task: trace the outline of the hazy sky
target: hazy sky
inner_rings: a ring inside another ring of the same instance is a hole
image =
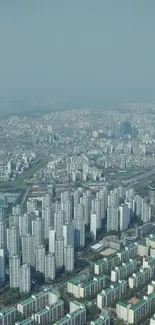
[[[133,101],[146,102],[155,101],[155,0],[36,0],[0,0],[0,97],[5,99],[12,98],[43,98],[59,100],[81,106],[104,106],[111,103],[135,102]]]

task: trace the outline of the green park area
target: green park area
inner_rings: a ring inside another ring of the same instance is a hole
[[[16,179],[11,181],[11,180],[7,182],[0,182],[0,190],[8,190],[12,189],[19,188],[23,187],[24,184],[33,177],[36,172],[40,169],[47,165],[48,161],[48,157],[44,157],[44,158],[39,160],[35,165],[28,170],[23,173],[24,174],[19,175]]]

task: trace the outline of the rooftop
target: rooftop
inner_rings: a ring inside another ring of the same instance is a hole
[[[31,321],[33,325],[34,319],[33,321],[32,317],[30,317],[28,318],[23,320],[19,322],[17,320],[16,325],[29,325]]]
[[[9,314],[13,312],[16,312],[18,310],[14,307],[10,307],[10,308],[0,310],[0,316],[3,316]]]

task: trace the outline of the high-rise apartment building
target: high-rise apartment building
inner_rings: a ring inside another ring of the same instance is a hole
[[[56,264],[56,268],[62,268],[64,265],[64,241],[63,237],[57,237],[56,241],[55,242],[55,252]]]
[[[9,256],[10,257],[8,258],[13,257],[13,255],[19,255],[19,228],[14,226],[11,228],[7,229],[7,248]]]
[[[20,263],[20,259],[19,255],[15,255],[10,258],[9,259],[9,263],[10,279],[10,288],[18,288],[20,283],[19,271]]]
[[[51,227],[49,229],[49,252],[51,253],[55,253],[55,246],[56,234],[55,230]]]
[[[45,277],[46,281],[47,279],[54,280],[55,278],[55,254],[51,253],[49,253],[45,255]]]
[[[35,267],[35,237],[33,235],[27,234],[27,235],[22,237],[22,263],[25,264],[29,264],[34,267]]]
[[[43,274],[45,274],[45,247],[44,245],[40,245],[36,247],[36,271],[38,271]]]
[[[26,293],[30,292],[31,288],[31,280],[30,269],[30,265],[28,264],[22,264],[24,265],[20,266],[19,271],[19,288],[21,293]]]
[[[119,229],[119,208],[116,206],[108,206],[107,209],[107,231],[109,231],[113,230],[118,231]]]
[[[71,245],[67,245],[69,246],[65,246],[64,249],[64,262],[65,270],[68,271],[72,271],[74,268],[74,247]]]
[[[35,238],[35,246],[37,247],[39,245],[43,245],[44,243],[44,221],[43,219],[38,217],[36,220],[32,220],[32,234]]]
[[[63,226],[63,233],[64,243],[64,247],[70,245],[72,245],[74,248],[74,227],[73,222],[66,222]]]
[[[73,220],[74,226],[74,245],[76,248],[80,247],[84,247],[85,243],[85,225],[84,220],[80,218],[77,218]]]
[[[56,237],[62,237],[63,235],[63,229],[64,217],[64,213],[62,210],[57,213],[54,213],[54,229],[56,233]]]

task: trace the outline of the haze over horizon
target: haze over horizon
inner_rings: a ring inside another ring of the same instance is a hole
[[[102,107],[108,105],[116,105],[127,102],[155,102],[155,58],[155,37],[154,33],[155,27],[155,0],[135,0],[126,1],[120,0],[67,0],[63,1],[57,0],[49,0],[43,1],[37,0],[15,1],[1,0],[0,8],[0,97],[6,100],[15,99],[41,100],[48,99],[55,100],[62,103],[79,107]]]

